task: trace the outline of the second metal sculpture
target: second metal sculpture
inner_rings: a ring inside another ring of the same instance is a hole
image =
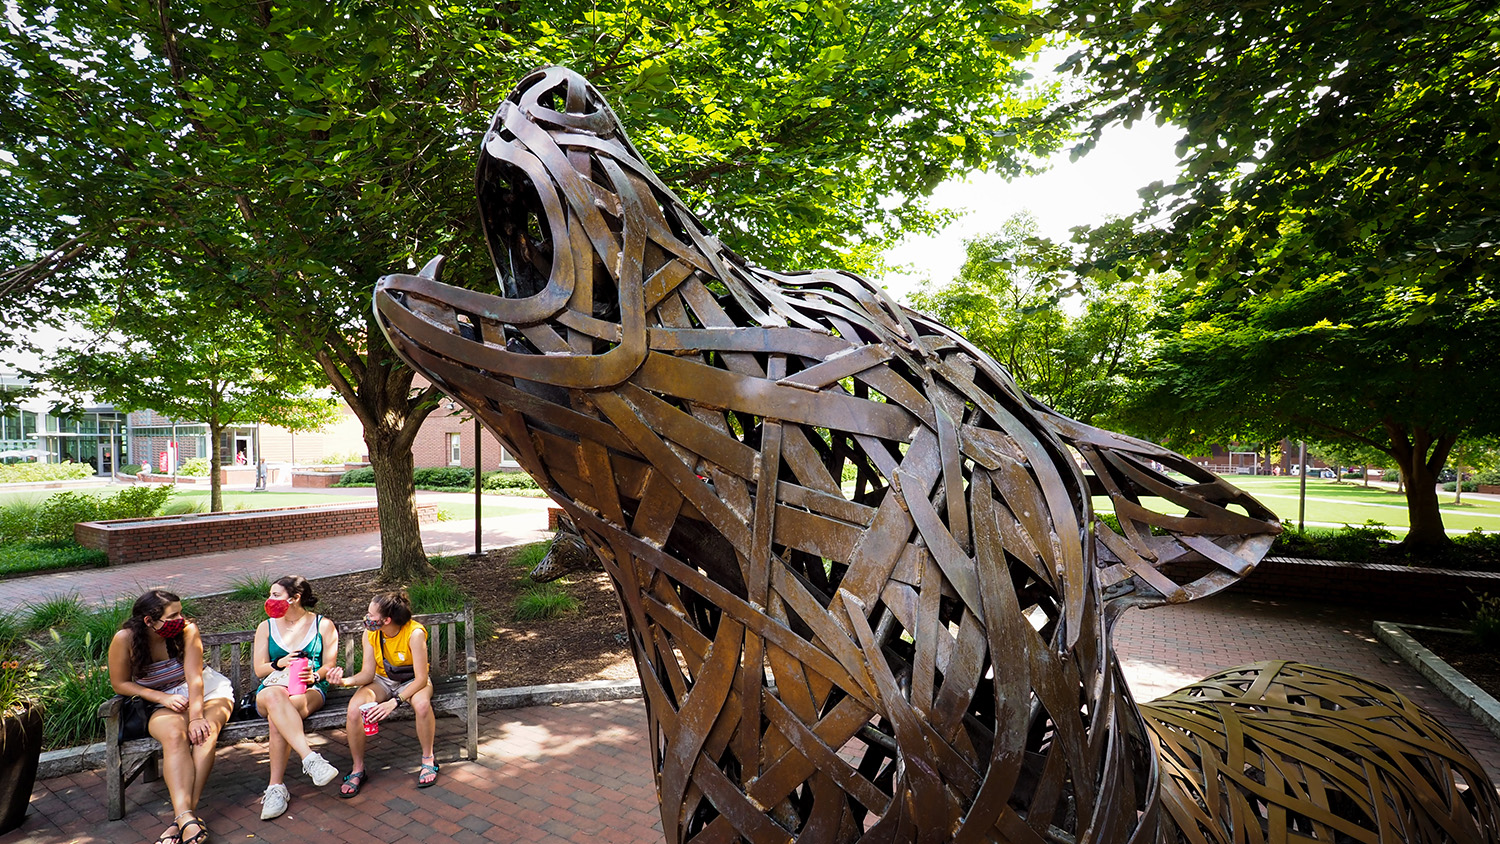
[[[1230,585],[1255,567],[1280,525],[1257,501],[1171,451],[1065,419],[1020,391],[1005,370],[943,325],[897,305],[879,288],[847,272],[778,272],[752,267],[717,241],[652,172],[598,92],[575,73],[551,67],[526,78],[499,110],[484,140],[478,175],[480,209],[497,280],[474,290],[439,283],[437,266],[383,280],[375,298],[381,324],[399,354],[483,420],[576,524],[615,582],[643,686],[665,833],[678,842],[1021,842],[1488,841],[1500,822],[1494,791],[1481,768],[1439,724],[1396,693],[1345,675],[1277,662],[1232,670],[1143,708],[1132,701],[1110,645],[1111,622],[1123,609],[1195,600]],[[1096,496],[1110,500],[1119,528],[1094,514]]]

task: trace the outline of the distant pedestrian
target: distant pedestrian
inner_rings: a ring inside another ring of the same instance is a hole
[[[265,490],[267,487],[267,480],[268,470],[265,459],[263,457],[257,462],[255,490]]]

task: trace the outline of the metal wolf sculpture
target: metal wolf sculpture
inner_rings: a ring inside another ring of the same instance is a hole
[[[1254,568],[1280,528],[1274,514],[1244,493],[1164,448],[1067,420],[1022,392],[1004,369],[942,324],[899,306],[875,285],[844,271],[775,272],[752,266],[718,242],[648,167],[597,90],[571,71],[549,67],[526,78],[501,106],[483,142],[477,180],[481,217],[497,271],[497,287],[477,291],[439,283],[438,265],[382,280],[375,297],[380,323],[402,357],[481,418],[577,525],[615,583],[644,690],[664,830],[669,842],[1022,842],[1493,841],[1500,819],[1494,790],[1479,764],[1430,716],[1390,689],[1333,672],[1279,661],[1230,670],[1147,706],[1133,702],[1110,644],[1111,623],[1124,609],[1195,600],[1230,585]],[[1094,514],[1094,496],[1110,498],[1119,529]]]

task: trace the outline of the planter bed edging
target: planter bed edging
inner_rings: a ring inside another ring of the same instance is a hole
[[[604,680],[485,690],[477,692],[479,711],[489,711],[547,705],[555,705],[632,699],[642,697],[640,680],[616,681]],[[87,745],[43,752],[36,778],[40,780],[105,767],[105,745],[101,742]]]
[[[355,503],[229,511],[168,517],[152,517],[77,523],[74,527],[74,539],[80,546],[106,552],[110,566],[144,561],[367,532],[379,531],[378,509],[376,503]],[[418,504],[418,520],[424,523],[437,520],[439,507],[433,504]]]
[[[1475,684],[1407,633],[1406,629],[1424,630],[1447,633],[1465,633],[1457,629],[1378,621],[1373,624],[1376,637],[1436,685],[1441,691],[1498,737],[1500,737],[1500,702]]]

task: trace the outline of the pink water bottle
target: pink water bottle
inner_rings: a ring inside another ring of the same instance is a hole
[[[309,659],[299,656],[292,659],[288,665],[288,682],[287,691],[288,695],[306,694],[307,689],[304,675],[309,664]]]

